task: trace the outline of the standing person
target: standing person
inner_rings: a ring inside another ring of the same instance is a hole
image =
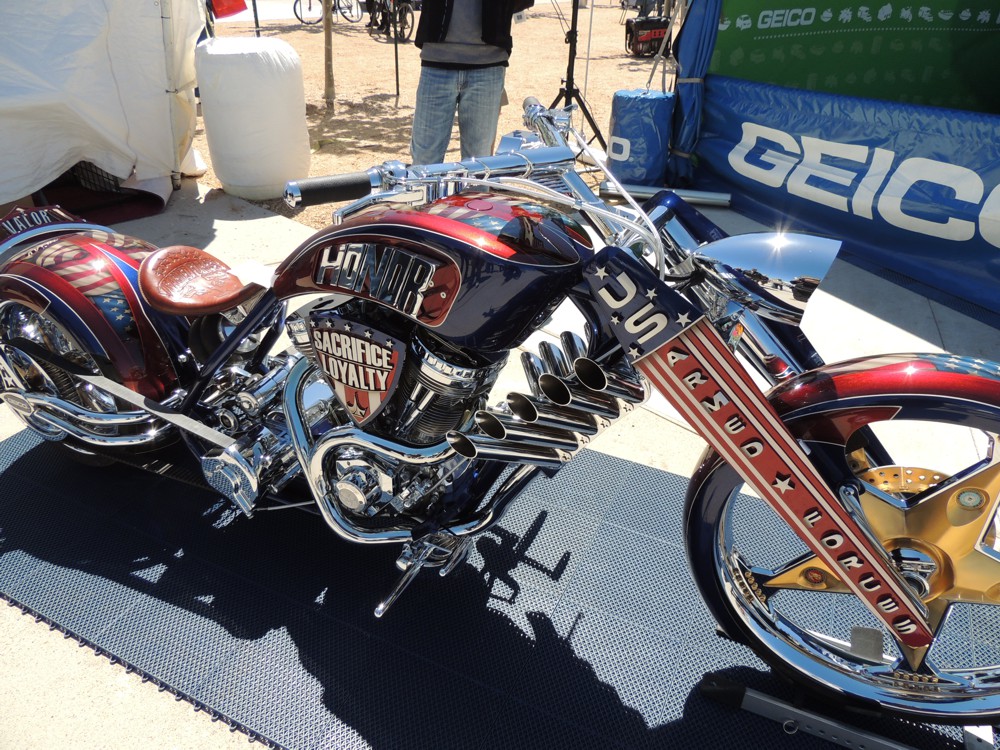
[[[424,0],[414,42],[421,51],[421,73],[418,85],[411,141],[411,155],[413,164],[429,164],[443,162],[451,136],[452,127],[457,109],[462,158],[491,155],[495,141],[506,69],[512,48],[511,28],[513,15],[533,5],[533,0]]]
[[[376,0],[365,0],[365,7],[370,19],[366,25],[367,28],[376,28],[381,32],[387,30],[379,25],[376,15]]]

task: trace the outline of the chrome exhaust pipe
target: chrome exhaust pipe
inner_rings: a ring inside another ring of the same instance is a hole
[[[539,379],[539,385],[545,397],[557,405],[588,413],[609,420],[614,420],[620,417],[623,411],[620,402],[610,396],[581,388],[549,373],[545,373]]]
[[[600,393],[635,404],[644,402],[649,397],[649,389],[645,381],[639,377],[631,378],[619,373],[610,372],[593,360],[585,357],[575,358],[573,365],[575,374],[579,383],[589,390]]]
[[[586,436],[592,436],[609,426],[610,421],[604,418],[582,412],[578,410],[557,405],[541,398],[534,398],[518,393],[510,393],[507,397],[507,404],[512,413],[524,421],[539,427],[571,432]]]
[[[530,446],[515,440],[498,440],[486,435],[467,434],[451,431],[445,437],[457,454],[469,459],[492,460],[529,464],[543,468],[558,469],[572,458],[572,451]]]
[[[162,440],[168,427],[147,412],[136,411],[124,412],[96,412],[54,396],[32,392],[7,391],[0,394],[0,401],[5,401],[27,426],[46,439],[61,439],[68,436],[87,444],[103,447],[141,447]],[[40,425],[45,425],[64,434],[58,436],[44,431]],[[122,435],[116,433],[121,429],[129,429],[132,434]]]
[[[542,398],[542,394],[538,384],[538,379],[546,372],[544,364],[539,356],[529,352],[522,352],[521,357],[521,364],[527,379],[528,385],[533,395],[537,398]]]
[[[545,372],[551,373],[560,377],[569,377],[572,373],[572,366],[564,351],[551,342],[544,341],[539,344],[539,353],[544,366]]]
[[[579,335],[565,330],[560,336],[560,341],[567,358],[572,365],[578,359],[587,357],[587,345]]]
[[[494,439],[515,441],[528,446],[574,451],[578,450],[583,442],[590,442],[586,436],[578,436],[570,432],[545,428],[526,422],[515,416],[483,410],[476,413],[474,417],[475,423],[484,434]]]

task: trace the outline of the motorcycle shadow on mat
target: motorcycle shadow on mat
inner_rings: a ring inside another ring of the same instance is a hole
[[[53,446],[21,432],[0,444],[0,594],[272,742],[288,748],[362,747],[385,748],[572,748],[829,747],[806,734],[788,737],[775,722],[725,708],[696,689],[703,673],[714,672],[785,700],[790,692],[745,649],[718,637],[688,575],[679,525],[685,479],[588,450],[559,473],[558,481],[538,479],[512,507],[497,529],[480,537],[468,561],[446,578],[425,572],[381,620],[371,610],[396,581],[395,547],[362,547],[341,542],[317,516],[287,510],[244,519],[212,494],[123,467],[96,469],[77,466]],[[910,726],[904,739],[916,747],[941,747],[942,735]]]

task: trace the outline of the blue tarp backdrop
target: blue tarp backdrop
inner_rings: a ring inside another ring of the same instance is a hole
[[[703,184],[734,191],[734,208],[751,215],[851,240],[864,246],[863,255],[869,262],[893,269],[937,289],[1000,313],[1000,132],[1000,117],[967,112],[810,92],[718,76],[708,76],[698,152]]]
[[[673,140],[670,157],[667,164],[667,174],[668,184],[677,187],[689,186],[695,177],[691,156],[695,151],[704,96],[704,81],[712,55],[721,12],[722,0],[693,0],[678,38],[676,52],[679,68],[675,91],[677,101],[673,117]]]

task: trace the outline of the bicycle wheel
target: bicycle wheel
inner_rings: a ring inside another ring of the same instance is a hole
[[[340,14],[347,21],[353,23],[359,22],[363,16],[363,9],[360,0],[337,0],[337,7]]]
[[[323,15],[323,5],[322,0],[294,0],[293,7],[293,12],[296,18],[302,23],[308,25],[313,25],[322,21]]]
[[[412,34],[414,21],[414,14],[412,8],[408,2],[401,2],[396,11],[396,39],[399,41],[409,41]]]
[[[744,492],[735,472],[719,460],[704,465],[692,481],[686,518],[689,559],[703,598],[727,634],[744,642],[791,679],[845,703],[936,723],[991,724],[1000,716],[1000,552],[996,522],[1000,421],[1000,388],[987,363],[942,355],[896,355],[898,362],[842,374],[829,367],[817,377],[830,385],[811,393],[809,375],[799,379],[795,396],[776,388],[777,403],[797,401],[782,417],[795,435],[840,461],[844,475],[856,477],[859,493],[853,507],[927,611],[935,639],[924,657],[913,666],[893,637],[847,589],[838,572],[812,555],[792,530],[760,499]],[[893,368],[907,373],[902,381],[886,376]]]

